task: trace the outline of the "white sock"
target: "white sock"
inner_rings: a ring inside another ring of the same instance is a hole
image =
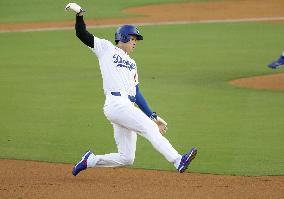
[[[283,50],[282,56],[284,57],[284,52]]]
[[[92,153],[91,153],[87,160],[87,166],[88,168],[92,167],[96,167],[95,166],[98,160],[97,156],[96,156]]]
[[[180,157],[175,160],[174,163],[175,168],[178,169],[178,168],[180,164],[180,162],[182,158],[181,154]]]

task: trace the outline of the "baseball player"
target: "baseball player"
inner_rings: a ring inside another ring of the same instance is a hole
[[[149,141],[155,149],[163,155],[169,162],[173,164],[178,171],[182,173],[186,170],[191,162],[195,157],[197,153],[197,148],[193,148],[183,155],[180,155],[163,135],[167,129],[167,123],[154,112],[152,112],[144,98],[139,88],[137,69],[136,63],[129,55],[135,50],[138,41],[144,40],[137,27],[130,25],[124,25],[118,28],[115,34],[115,46],[108,40],[99,38],[91,34],[86,30],[86,26],[83,19],[84,10],[76,3],[70,3],[66,5],[65,9],[74,11],[76,14],[76,22],[75,27],[77,37],[97,56],[103,81],[103,86],[105,97],[105,101],[103,109],[106,118],[110,121],[113,126],[114,132],[114,137],[117,147],[118,152],[101,155],[96,155],[90,151],[87,151],[73,169],[72,173],[75,177],[81,171],[91,167],[119,167],[133,164],[135,157],[137,134],[141,135]]]
[[[278,59],[267,65],[269,68],[276,69],[282,67],[284,67],[284,52],[283,52]]]

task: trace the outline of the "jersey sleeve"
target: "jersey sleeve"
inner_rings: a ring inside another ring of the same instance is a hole
[[[110,41],[103,39],[97,37],[93,35],[94,39],[94,46],[92,49],[90,46],[91,51],[97,55],[97,57],[98,57],[102,56],[107,49],[108,48],[113,45],[112,44]]]

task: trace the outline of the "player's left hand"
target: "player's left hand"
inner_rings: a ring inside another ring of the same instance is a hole
[[[165,121],[161,118],[158,116],[156,117],[158,118],[153,121],[158,125],[160,133],[163,135],[165,134],[168,128],[167,129],[167,125],[166,121]]]

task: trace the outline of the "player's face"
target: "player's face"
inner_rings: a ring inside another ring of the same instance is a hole
[[[132,36],[131,34],[130,41],[126,43],[125,44],[125,50],[127,53],[128,54],[132,53],[134,51],[134,47],[135,48],[138,41],[136,37],[137,36]]]

